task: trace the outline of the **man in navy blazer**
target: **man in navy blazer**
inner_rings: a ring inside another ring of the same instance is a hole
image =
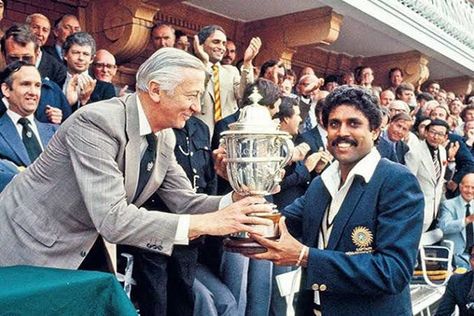
[[[454,314],[456,304],[459,307],[459,316],[474,315],[474,295],[472,287],[474,271],[472,270],[464,274],[455,274],[451,277],[435,314],[437,316],[450,316]],[[471,269],[474,269],[474,261],[473,244],[469,248],[469,260]]]
[[[24,141],[25,133],[38,141],[39,153],[45,148],[57,129],[55,125],[40,122],[34,118],[34,113],[38,105],[41,89],[41,78],[39,73],[35,66],[21,61],[18,61],[8,65],[2,74],[1,90],[9,105],[8,109],[4,115],[0,117],[0,158],[12,162],[18,167],[27,167],[38,157],[33,157],[31,152]],[[28,121],[28,128],[20,122],[25,119]]]
[[[409,284],[414,269],[423,221],[423,196],[415,177],[403,166],[381,158],[374,145],[380,131],[381,115],[374,97],[358,87],[341,86],[328,96],[322,111],[323,123],[328,132],[328,149],[337,160],[313,181],[304,196],[300,198],[283,210],[284,217],[280,222],[281,235],[279,241],[273,241],[254,235],[252,236],[268,249],[266,253],[254,255],[255,258],[268,259],[279,265],[301,265],[303,270],[297,309],[299,315],[321,315],[412,315]]]

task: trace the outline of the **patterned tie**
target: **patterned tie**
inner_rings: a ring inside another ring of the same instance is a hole
[[[34,133],[30,126],[31,123],[28,119],[23,117],[18,120],[18,123],[23,126],[22,133],[22,138],[24,145],[26,149],[31,162],[34,162],[40,154],[41,154],[42,150],[37,138]]]
[[[140,170],[138,183],[134,199],[134,201],[136,200],[143,190],[149,179],[153,170],[156,158],[156,149],[157,139],[155,134],[151,133],[146,135],[146,139],[148,144],[147,149],[146,149],[140,162]]]
[[[433,153],[433,158],[432,156],[435,172],[437,182],[438,181],[441,175],[441,168],[438,156],[438,151],[436,148]]]
[[[222,113],[221,100],[220,91],[219,72],[219,68],[217,64],[212,65],[213,72],[214,86],[214,97],[215,101],[214,106],[214,121],[216,122],[222,119]]]
[[[305,118],[303,125],[304,123],[303,128],[303,132],[306,132],[311,130],[312,128],[311,119],[309,115]]]
[[[466,252],[467,252],[469,247],[473,244],[474,240],[474,226],[472,222],[466,225]],[[469,203],[465,205],[466,209],[466,217],[470,216],[470,203]]]

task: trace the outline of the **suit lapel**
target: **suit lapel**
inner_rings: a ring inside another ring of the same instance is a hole
[[[309,211],[306,213],[310,215],[310,220],[308,222],[308,226],[307,231],[311,233],[304,235],[308,236],[307,245],[313,245],[317,247],[316,241],[319,236],[321,226],[321,222],[325,213],[325,211],[330,202],[331,197],[325,186],[323,185],[321,180],[321,186],[324,190],[321,190],[321,194],[311,194],[312,199],[307,203],[306,207]],[[313,212],[314,209],[323,210],[319,212]],[[316,216],[311,216],[313,214]]]
[[[39,134],[41,143],[42,143],[43,148],[44,150],[47,146],[50,140],[54,134],[54,132],[50,125],[46,124],[44,124],[35,119],[35,121]]]
[[[457,219],[464,219],[466,215],[466,208],[464,202],[464,201],[461,196],[462,195],[460,195],[456,197],[456,201],[457,207],[456,205],[457,215]],[[461,232],[461,234],[464,240],[465,243],[466,241],[466,229],[462,229]]]
[[[437,181],[436,178],[436,173],[435,171],[431,153],[425,140],[421,144],[421,153],[420,157],[425,157],[424,159],[422,158],[421,161],[422,165],[426,168],[431,177],[431,179],[436,186]]]
[[[328,243],[327,249],[334,249],[339,241],[350,217],[355,210],[358,203],[361,197],[365,190],[365,183],[362,177],[356,175],[352,184],[334,220],[333,229],[332,229]]]
[[[127,202],[132,203],[138,181],[140,158],[140,144],[141,140],[139,132],[139,122],[137,104],[136,102],[137,94],[130,94],[125,98],[124,103],[126,114],[126,134],[128,138],[127,144],[125,148],[125,188],[127,196]]]
[[[6,142],[15,153],[18,157],[21,162],[26,166],[30,165],[31,161],[21,138],[16,128],[8,115],[4,114],[0,119],[0,133]]]

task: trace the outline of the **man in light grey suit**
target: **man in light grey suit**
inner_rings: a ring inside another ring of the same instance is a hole
[[[454,198],[444,201],[440,207],[440,214],[438,223],[438,227],[443,231],[443,239],[454,241],[454,259],[457,267],[471,268],[469,260],[470,254],[467,249],[472,245],[474,237],[473,227],[474,219],[474,173],[468,173],[463,178],[460,184],[460,195]]]
[[[194,43],[196,56],[205,64],[208,71],[212,76],[208,82],[202,98],[202,106],[201,111],[197,112],[196,116],[205,122],[209,127],[211,139],[212,137],[215,123],[221,119],[236,112],[238,108],[238,101],[242,98],[245,87],[254,81],[252,61],[259,52],[261,45],[261,40],[258,38],[252,38],[249,45],[244,54],[244,58],[242,68],[242,77],[237,68],[231,65],[222,65],[221,61],[226,51],[226,43],[227,39],[224,29],[217,25],[209,25],[202,28],[199,33],[195,36]],[[215,108],[220,107],[220,112]]]
[[[235,193],[221,198],[195,194],[181,167],[177,164],[174,154],[175,138],[171,128],[182,128],[188,118],[200,109],[199,98],[204,86],[205,70],[201,61],[185,52],[174,48],[163,48],[151,56],[137,71],[137,93],[92,104],[77,111],[63,124],[40,157],[30,166],[15,178],[0,195],[0,266],[23,264],[75,269],[79,267],[101,235],[109,243],[131,245],[170,255],[176,243],[186,244],[188,240],[204,234],[222,235],[238,231],[254,231],[247,223],[270,224],[253,217],[244,216],[250,212],[271,211],[261,198],[246,198],[220,209],[227,201],[238,198]],[[178,213],[205,213],[209,214],[183,215],[149,211],[138,207],[156,191],[170,209]],[[156,153],[156,164],[152,160],[145,164],[147,172],[152,173],[142,190],[137,190],[145,172],[140,172],[142,158],[149,155],[148,150]],[[150,138],[157,140],[154,146],[150,145]]]

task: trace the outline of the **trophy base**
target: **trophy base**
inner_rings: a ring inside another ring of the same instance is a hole
[[[240,253],[244,255],[249,255],[267,252],[267,248],[266,248],[250,238],[234,238],[231,237],[224,239],[223,244],[224,250],[229,252]],[[271,239],[277,239],[275,238],[268,238]]]

